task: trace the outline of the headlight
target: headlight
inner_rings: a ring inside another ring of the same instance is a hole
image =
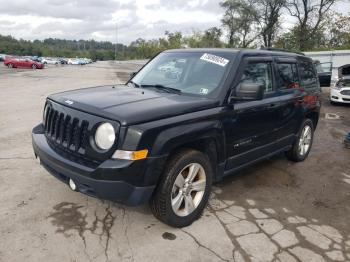
[[[115,131],[113,127],[110,123],[102,123],[97,129],[95,135],[95,142],[98,147],[99,148],[103,150],[107,150],[111,148],[113,145],[115,141]]]

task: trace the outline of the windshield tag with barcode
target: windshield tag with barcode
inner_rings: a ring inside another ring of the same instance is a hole
[[[223,67],[224,67],[228,64],[229,60],[222,57],[218,56],[212,54],[204,53],[201,57],[200,59],[205,61],[219,65]]]

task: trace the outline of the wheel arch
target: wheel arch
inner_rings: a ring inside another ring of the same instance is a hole
[[[208,156],[211,165],[213,169],[214,173],[216,173],[216,168],[218,164],[219,159],[218,152],[217,144],[214,138],[208,137],[209,138],[204,138],[193,141],[175,146],[174,147],[169,153],[168,158],[169,159],[174,155],[179,153],[184,150],[192,149],[200,152]]]
[[[311,111],[312,112],[308,112],[305,116],[306,119],[310,119],[311,120],[313,124],[313,128],[316,129],[318,123],[319,117],[319,112]]]
[[[167,155],[166,164],[170,160],[173,155],[177,154],[183,150],[193,149],[203,153],[208,156],[211,165],[213,169],[214,175],[214,181],[218,175],[220,171],[218,165],[225,160],[225,146],[224,136],[221,128],[209,128],[211,129],[202,128],[200,133],[198,130],[194,132],[194,130],[187,132],[181,133],[175,132],[171,132],[174,136],[169,136],[169,132],[159,135],[154,144],[153,151],[154,154]],[[191,130],[187,128],[181,130]],[[166,140],[163,139],[166,137]]]

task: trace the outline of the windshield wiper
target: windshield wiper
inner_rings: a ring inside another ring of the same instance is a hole
[[[158,84],[143,84],[145,85],[140,85],[141,88],[155,88],[163,90],[169,93],[175,93],[180,94],[183,92],[179,89],[178,89],[170,87],[165,86]]]

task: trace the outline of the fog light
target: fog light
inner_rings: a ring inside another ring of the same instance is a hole
[[[77,187],[75,183],[72,179],[69,179],[69,184],[70,188],[74,191],[76,191]]]

